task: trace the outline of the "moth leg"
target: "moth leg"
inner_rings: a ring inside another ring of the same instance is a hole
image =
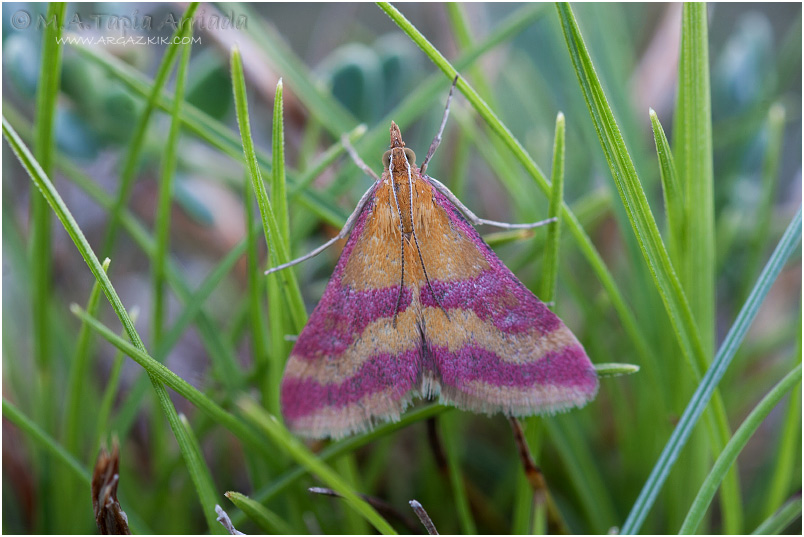
[[[434,178],[427,176],[427,180],[441,193],[451,201],[466,217],[475,227],[481,224],[489,225],[505,229],[529,229],[556,222],[557,218],[551,218],[536,222],[528,223],[516,224],[494,221],[480,218],[469,209],[443,184]]]
[[[283,264],[269,269],[264,273],[267,275],[279,271],[307,260],[317,255],[339,240],[346,238],[352,230],[358,218],[364,207],[373,194],[376,186],[375,182],[364,194],[358,203],[354,211],[348,218],[338,235],[328,241],[324,244],[305,255]]]
[[[451,100],[453,96],[453,92],[458,80],[459,75],[456,75],[451,86],[446,105],[438,133],[431,143],[427,154],[420,168],[420,173],[424,175],[430,159],[432,158],[442,139],[442,135],[444,130],[449,113]]]
[[[374,179],[375,182],[379,181],[379,177],[359,156],[349,140],[348,136],[345,133],[341,138],[341,142],[344,147],[355,164],[365,173]]]

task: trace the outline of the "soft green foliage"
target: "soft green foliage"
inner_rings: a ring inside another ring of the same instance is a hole
[[[797,533],[801,526],[801,403],[800,203],[800,149],[801,7],[793,6],[590,4],[415,4],[293,5],[159,6],[176,20],[210,21],[215,9],[248,23],[235,31],[168,23],[159,35],[201,39],[155,47],[113,47],[58,41],[77,27],[50,25],[33,32],[37,16],[90,19],[83,4],[24,5],[33,19],[28,32],[4,24],[3,133],[7,154],[2,197],[4,276],[3,330],[4,430],[3,529],[9,533],[95,533],[89,485],[99,445],[117,436],[121,444],[119,499],[135,533],[225,533],[215,516],[217,503],[245,533],[409,533],[411,499],[420,501],[441,533],[544,533],[565,527],[570,533]],[[343,134],[375,171],[393,119],[421,161],[439,123],[450,82],[460,75],[442,145],[427,168],[481,217],[517,222],[557,217],[557,223],[528,231],[479,230],[507,265],[563,319],[585,346],[601,378],[600,394],[586,407],[566,414],[522,419],[524,438],[550,489],[547,498],[534,498],[507,421],[419,401],[395,422],[337,441],[309,442],[294,437],[282,423],[278,386],[293,341],[320,297],[337,257],[337,247],[288,270],[266,276],[264,270],[310,251],[336,232],[370,182],[345,155]],[[341,499],[308,493],[311,486],[329,486]]]

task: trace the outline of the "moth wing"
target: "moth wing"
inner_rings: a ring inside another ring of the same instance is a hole
[[[388,224],[387,203],[388,187],[380,185],[359,216],[323,295],[298,338],[287,363],[280,390],[282,413],[289,428],[299,435],[318,438],[325,437],[338,438],[369,429],[379,422],[398,420],[420,383],[421,339],[416,325],[414,295],[408,286],[399,291],[399,232],[393,237],[394,226]],[[398,300],[400,307],[394,327],[394,315]]]
[[[424,371],[424,395],[440,395],[441,401],[467,410],[490,414],[498,412],[515,416],[549,413],[583,405],[595,397],[598,387],[596,371],[578,340],[555,314],[521,283],[485,243],[474,228],[445,196],[432,187],[432,206],[428,229],[419,232],[419,241],[430,284],[422,286],[420,299],[424,341],[422,364]]]

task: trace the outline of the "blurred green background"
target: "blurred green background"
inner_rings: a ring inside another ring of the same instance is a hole
[[[247,227],[259,221],[245,175],[232,93],[228,51],[236,43],[243,53],[252,133],[259,150],[270,155],[275,87],[282,77],[292,254],[301,255],[333,236],[371,182],[344,156],[318,171],[316,167],[341,135],[365,123],[368,132],[352,139],[364,160],[378,171],[391,119],[400,123],[405,141],[422,159],[438,126],[450,83],[383,11],[373,4],[202,4],[197,10],[183,109],[195,114],[179,135],[170,214],[169,253],[183,291],[169,278],[163,334],[153,334],[152,259],[126,225],[108,218],[146,104],[148,91],[167,48],[164,44],[107,44],[105,38],[170,38],[185,6],[174,4],[67,4],[64,34],[86,42],[64,45],[54,133],[58,154],[52,179],[99,258],[111,257],[110,278],[127,308],[139,308],[138,331],[153,355],[170,327],[188,313],[188,298],[244,239]],[[601,284],[566,230],[562,233],[556,311],[584,344],[593,362],[638,363],[639,374],[603,379],[598,399],[580,411],[526,422],[526,431],[553,498],[572,533],[603,533],[622,524],[696,385],[674,339],[671,325],[626,217],[576,78],[554,5],[410,3],[396,6],[453,64],[504,27],[503,37],[461,72],[544,171],[550,171],[557,112],[566,115],[565,199],[597,247],[636,318],[651,358],[637,354]],[[43,260],[32,252],[32,184],[5,143],[3,147],[3,397],[91,471],[100,440],[116,433],[121,443],[120,503],[141,531],[160,533],[209,532],[186,466],[140,366],[119,356],[113,347],[91,334],[85,351],[71,303],[86,305],[94,279],[58,221],[52,219],[46,298],[35,267]],[[716,248],[716,342],[722,340],[801,199],[801,6],[797,4],[717,4],[708,5]],[[425,421],[388,433],[331,463],[359,492],[383,499],[410,519],[409,499],[421,501],[442,533],[466,532],[511,533],[528,527],[527,487],[507,421],[450,410],[436,417],[429,432]],[[666,232],[660,175],[648,112],[652,107],[672,140],[681,20],[681,4],[577,4],[572,7],[660,229]],[[260,344],[280,366],[292,346],[283,336],[294,333],[282,303],[264,303],[265,240],[258,235],[259,266],[234,256],[186,328],[159,360],[232,413],[241,394],[264,399],[280,378],[253,355]],[[169,392],[198,438],[221,503],[243,532],[364,533],[371,529],[341,501],[305,491],[319,482],[307,473],[265,504],[286,526],[259,526],[222,496],[229,489],[256,496],[294,465],[285,453],[267,461],[175,393]],[[441,146],[429,169],[481,217],[512,222],[538,221],[547,213],[547,198],[459,93]],[[3,531],[7,533],[90,533],[94,530],[89,488],[27,433],[3,419]],[[732,431],[801,355],[801,258],[799,250],[778,279],[720,386]],[[737,460],[747,533],[801,490],[800,387],[770,414]],[[3,115],[31,147],[46,4],[3,3]],[[674,534],[714,459],[700,423],[641,531]],[[158,106],[144,132],[123,217],[153,231],[171,116]],[[545,234],[538,231],[527,238],[489,237],[497,253],[529,288],[538,288]],[[308,313],[319,299],[339,253],[334,249],[296,268]],[[722,515],[716,500],[699,532],[723,532]],[[102,296],[97,316],[117,333],[120,324]],[[42,337],[49,341],[46,362],[34,358]],[[44,308],[46,331],[34,325],[36,309]],[[71,399],[79,410],[76,420],[65,426]],[[76,373],[75,356],[87,355],[86,368]],[[209,126],[216,122],[230,135],[229,143]],[[800,519],[786,530],[800,534]],[[388,515],[398,531],[410,530]],[[166,88],[176,88],[172,70]]]

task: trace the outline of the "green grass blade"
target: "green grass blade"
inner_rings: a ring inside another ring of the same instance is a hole
[[[383,424],[368,432],[341,440],[331,444],[316,455],[320,460],[325,462],[351,452],[378,439],[386,437],[394,432],[413,424],[441,414],[452,409],[435,403],[426,406],[417,408],[405,413],[398,422],[391,422]],[[262,488],[252,495],[255,501],[264,503],[275,497],[308,472],[304,466],[298,466],[281,475],[269,485]],[[243,521],[243,516],[241,512],[232,516],[232,520],[237,524]]]
[[[779,180],[779,168],[784,139],[785,109],[780,103],[776,103],[770,107],[767,120],[767,142],[762,167],[761,177],[762,191],[757,209],[757,213],[749,248],[749,258],[746,265],[746,275],[745,282],[750,282],[759,268],[764,251],[764,245],[769,244],[772,217]],[[749,288],[742,291],[743,296],[747,295]]]
[[[81,397],[83,393],[83,384],[86,382],[90,359],[90,331],[88,327],[82,324],[79,330],[76,347],[76,352],[68,374],[67,394],[65,406],[64,429],[64,440],[65,448],[72,453],[76,453],[78,446]],[[100,299],[101,285],[96,281],[91,289],[86,308],[92,315],[96,314]],[[107,272],[110,261],[107,257],[102,264],[103,269]]]
[[[165,340],[156,350],[155,355],[159,358],[166,355],[178,340],[190,322],[195,322],[203,343],[208,350],[216,375],[228,389],[232,390],[243,385],[243,379],[233,347],[226,342],[222,334],[214,328],[214,324],[202,308],[204,302],[246,249],[245,238],[212,270],[195,292],[191,292],[187,284],[185,274],[172,259],[167,259],[167,280],[173,291],[185,306],[183,313],[165,336]],[[114,198],[106,192],[68,160],[59,155],[58,166],[64,175],[104,209],[111,211],[115,203]],[[122,226],[149,259],[153,260],[155,253],[155,242],[142,223],[135,218],[130,211],[124,208],[119,217]],[[23,133],[31,128],[19,119],[13,127]],[[10,111],[15,111],[10,107],[6,107]]]
[[[289,252],[290,246],[289,217],[288,213],[287,192],[285,169],[284,146],[283,87],[282,79],[280,79],[276,88],[273,113],[272,132],[272,149],[273,165],[271,171],[271,197],[279,231],[279,236],[284,242],[285,247]]]
[[[96,457],[101,444],[109,430],[109,422],[115,400],[118,394],[122,369],[125,362],[125,357],[122,352],[118,350],[115,354],[106,387],[102,396],[97,413],[97,421],[95,437],[92,447],[91,456]],[[135,317],[133,310],[131,318]]]
[[[779,443],[773,463],[773,469],[770,473],[770,482],[768,486],[764,508],[764,517],[770,517],[787,496],[796,488],[795,470],[797,454],[797,447],[801,438],[801,386],[797,385],[794,389],[788,402],[788,406],[781,433]],[[797,360],[801,363],[801,347],[802,343],[801,332],[799,331],[798,339]],[[799,330],[801,329],[801,318],[799,317]]]
[[[284,337],[287,332],[286,313],[280,287],[280,274],[274,273],[266,277],[266,287],[268,303],[268,317],[270,332],[270,356],[266,382],[269,383],[268,400],[263,402],[271,414],[280,416],[279,388],[288,351]],[[281,78],[276,88],[273,114],[272,137],[272,148],[273,166],[271,172],[271,200],[266,206],[268,210],[273,209],[277,221],[278,233],[271,239],[281,242],[285,252],[290,252],[290,238],[285,175],[283,100],[283,86]]]
[[[663,242],[636,171],[593,65],[569,4],[558,4],[558,10],[567,44],[577,76],[607,161],[630,222],[644,257],[671,321],[678,342],[696,380],[700,379],[701,373],[708,365],[707,346],[703,345],[696,319]],[[727,417],[720,393],[715,391],[709,433],[715,449],[722,449],[730,435]],[[724,486],[722,498],[724,510],[732,524],[742,524],[735,512],[740,510],[739,484],[734,471]],[[690,195],[686,199],[696,199]]]
[[[397,534],[387,521],[378,514],[376,510],[367,503],[348,485],[344,479],[323,462],[278,422],[276,418],[267,413],[253,401],[248,399],[242,399],[239,404],[248,419],[264,432],[289,455],[309,471],[319,477],[324,484],[343,496],[344,500],[359,513],[382,534]]]
[[[34,421],[25,415],[11,403],[4,398],[2,400],[2,411],[3,417],[7,419],[30,437],[37,443],[49,451],[68,468],[72,471],[74,475],[78,478],[88,487],[91,481],[91,477],[90,473],[79,461],[54,439],[49,435]]]
[[[554,302],[558,276],[560,231],[561,223],[561,207],[563,200],[564,168],[565,152],[565,121],[563,113],[559,113],[556,120],[555,138],[553,152],[553,162],[551,170],[551,182],[550,199],[547,218],[557,218],[556,222],[548,226],[543,261],[543,271],[539,295],[544,302]]]
[[[788,502],[776,513],[767,519],[752,532],[753,535],[777,535],[782,533],[792,522],[801,517],[802,509],[802,498],[799,496]]]
[[[765,266],[752,291],[720,347],[711,366],[698,386],[661,454],[621,529],[621,534],[634,534],[639,530],[655,500],[681,450],[684,446],[696,423],[706,407],[719,381],[721,380],[758,311],[760,306],[787,259],[799,244],[801,237],[801,208],[797,213]]]
[[[437,420],[440,427],[440,437],[443,444],[445,457],[447,461],[449,478],[460,528],[462,534],[469,535],[478,534],[472,514],[467,495],[459,458],[458,447],[459,438],[455,420],[457,416],[453,414],[444,416]]]
[[[153,299],[152,324],[152,341],[159,342],[163,333],[166,302],[165,293],[165,268],[169,247],[171,213],[173,197],[173,184],[176,171],[176,154],[181,127],[180,114],[182,106],[192,43],[192,26],[188,24],[180,34],[183,39],[187,37],[188,41],[183,47],[176,78],[176,88],[171,115],[171,122],[164,151],[160,176],[154,226],[155,252],[152,268]]]
[[[52,293],[52,272],[51,233],[52,218],[46,199],[33,192],[31,196],[31,221],[30,248],[33,289],[31,306],[33,315],[32,329],[33,357],[38,369],[40,395],[37,413],[48,431],[54,427],[53,402],[54,391],[52,370],[54,357],[48,317],[48,307]],[[42,34],[42,48],[39,77],[37,85],[34,141],[33,145],[36,157],[47,174],[52,174],[55,157],[55,122],[60,83],[62,56],[62,47],[59,41],[62,34],[66,3],[54,2],[47,7],[47,20],[55,20],[55,24],[48,24]]]
[[[197,439],[186,416],[180,413],[179,418],[184,434],[181,440],[186,443],[182,452],[189,455],[187,462],[188,471],[195,486],[202,507],[202,511],[212,534],[227,534],[225,528],[218,522],[215,507],[219,502],[210,469],[205,462]]]
[[[265,313],[262,302],[262,287],[261,282],[265,281],[260,272],[257,239],[258,230],[255,226],[254,209],[254,195],[250,182],[246,180],[244,184],[243,198],[245,207],[247,232],[246,241],[247,267],[247,287],[248,313],[250,326],[251,350],[255,365],[255,375],[258,380],[263,405],[267,405],[271,398],[273,377],[268,374],[271,362],[264,334],[266,325]]]
[[[234,91],[238,123],[240,129],[245,159],[251,180],[258,202],[262,218],[264,232],[273,266],[285,263],[290,259],[284,245],[270,200],[266,191],[255,152],[251,133],[241,57],[238,49],[234,48],[231,55],[232,80]],[[290,313],[295,330],[299,333],[306,322],[307,317],[300,291],[293,268],[278,272],[283,283],[290,309]]]
[[[236,436],[265,455],[270,456],[272,452],[261,437],[243,423],[240,419],[226,411],[211,399],[177,375],[171,370],[150,356],[146,352],[131,344],[115,334],[107,327],[94,318],[88,316],[81,308],[74,304],[70,310],[104,338],[131,358],[141,366],[152,376],[161,381],[208,415],[212,420],[228,429]]]
[[[132,321],[94,252],[50,180],[22,142],[17,134],[3,117],[3,134],[12,149],[34,183],[47,200],[51,208],[56,214],[102,288],[125,330],[128,337],[133,343],[132,348],[147,356],[144,345],[136,330]],[[182,454],[189,468],[193,466],[192,453],[186,450],[187,446],[183,441],[184,432],[179,422],[177,413],[164,386],[155,376],[151,375],[152,384],[163,411],[182,450]],[[85,322],[90,318],[84,317]]]
[[[667,228],[667,238],[668,250],[675,267],[681,261],[681,246],[684,235],[684,227],[686,220],[684,216],[685,205],[684,198],[684,193],[679,182],[671,149],[661,124],[654,110],[650,109],[649,113],[660,167],[660,172],[665,204]]]
[[[655,363],[655,357],[639,328],[636,319],[628,306],[605,263],[568,205],[564,202],[562,206],[562,219],[608,294],[626,332],[644,363]],[[462,92],[478,113],[489,125],[494,133],[499,136],[543,192],[549,195],[551,188],[549,183],[539,167],[509,130],[496,116],[464,78],[459,78],[457,88]],[[446,59],[396,8],[389,4],[380,2],[378,6],[414,41],[446,76],[451,81],[458,72]]]
[[[679,83],[673,132],[673,151],[686,202],[685,240],[681,249],[685,261],[679,269],[694,317],[698,324],[702,346],[707,355],[715,349],[715,256],[712,135],[706,3],[684,3],[682,13],[681,44],[679,62]],[[733,526],[740,521],[735,519],[726,523],[726,533],[740,533],[739,527]],[[740,513],[731,513],[738,518]]]
[[[152,87],[148,90],[146,103],[144,108],[132,135],[121,170],[120,183],[115,202],[110,214],[101,251],[104,255],[108,255],[114,243],[121,210],[127,203],[136,175],[140,154],[146,137],[148,125],[173,65],[180,47],[180,38],[186,26],[192,26],[184,22],[191,20],[199,4],[197,1],[189,4],[173,34],[158,68]]]
[[[238,492],[230,491],[225,493],[225,496],[249,518],[267,533],[282,535],[291,535],[297,533],[284,520],[272,511],[254,500],[245,495]]]
[[[743,422],[719,456],[712,469],[700,489],[680,529],[679,534],[687,535],[695,532],[704,516],[719,486],[729,469],[734,463],[744,447],[770,412],[793,387],[800,384],[802,373],[801,363],[782,379],[757,405]]]

